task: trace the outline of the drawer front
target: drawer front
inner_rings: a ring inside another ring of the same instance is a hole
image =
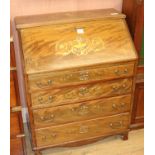
[[[20,125],[21,121],[21,116],[22,118],[21,113],[11,113],[10,116],[10,133],[11,137],[16,137],[16,135],[21,134],[22,131],[21,127],[21,123]]]
[[[35,127],[38,128],[65,123],[89,119],[104,116],[108,116],[125,112],[127,112],[130,110],[131,100],[131,95],[127,95],[123,96],[115,97],[105,99],[101,99],[97,100],[84,102],[75,104],[61,106],[50,108],[46,108],[37,110],[33,110],[34,120]]]
[[[121,132],[126,130],[128,129],[129,121],[129,115],[127,114],[123,114],[121,115],[113,116],[105,118],[100,118],[87,121],[80,122],[76,123],[72,123],[64,125],[54,126],[56,127],[51,127],[43,129],[38,129],[35,131],[36,137],[37,146],[39,147],[44,146],[62,144],[66,142],[70,142],[87,139],[94,137],[103,136],[113,134],[117,132]]]
[[[130,93],[132,89],[132,78],[128,78],[130,79],[121,79],[112,81],[102,82],[80,86],[74,87],[68,87],[60,89],[57,89],[39,92],[33,93],[31,94],[32,102],[32,107],[40,107],[51,106],[62,105],[64,104],[77,102],[104,97],[119,95],[123,94]]]
[[[104,80],[116,78],[132,76],[133,75],[134,65],[133,63],[128,63],[130,64],[118,65],[117,65],[109,67],[104,67],[102,66],[95,68],[77,69],[65,71],[59,71],[48,73],[43,74],[39,74],[29,75],[29,86],[31,91],[36,90],[41,90],[59,87],[70,85],[77,84],[99,80]]]

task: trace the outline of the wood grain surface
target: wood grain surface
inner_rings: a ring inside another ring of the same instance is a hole
[[[39,108],[46,106],[54,106],[66,104],[88,100],[97,99],[97,98],[113,96],[124,94],[131,93],[132,87],[132,78],[128,78],[130,79],[121,79],[112,81],[100,82],[97,83],[84,85],[67,87],[59,89],[56,89],[44,91],[40,91],[31,94],[32,103],[32,107],[36,108],[41,107]]]
[[[124,19],[119,19],[115,20],[109,19],[105,19],[103,20],[83,22],[68,24],[57,24],[46,26],[36,27],[24,29],[20,30],[21,40],[22,44],[22,48],[25,62],[25,73],[35,73],[47,71],[56,70],[67,68],[78,67],[103,63],[124,61],[135,60],[137,56],[126,25]],[[82,29],[83,32],[79,34],[78,29]]]
[[[68,23],[79,22],[83,21],[96,20],[108,18],[117,19],[119,18],[123,18],[127,17],[123,14],[114,9],[110,8],[111,9],[99,9],[95,10],[79,11],[65,12],[59,13],[45,14],[35,15],[25,16],[21,16],[15,17],[16,27],[17,29],[21,29],[31,27],[41,26],[46,25],[58,23]]]
[[[102,99],[84,102],[79,103],[75,104],[71,104],[63,106],[54,107],[52,108],[48,108],[33,110],[34,119],[34,123],[36,128],[40,128],[53,125],[62,124],[68,123],[71,122],[86,120],[103,116],[110,116],[116,114],[127,112],[131,111],[130,110],[131,104],[131,95],[123,95],[125,96],[111,97],[113,98]]]
[[[108,117],[106,118],[102,118],[94,119],[77,123],[73,123],[59,126],[36,130],[36,134],[37,146],[43,146],[61,144],[67,142],[75,141],[92,137],[102,136],[106,134],[110,134],[115,132],[118,131],[123,131],[127,130],[129,124],[129,119],[128,114],[120,114],[122,115]],[[62,129],[63,127],[63,131]]]
[[[134,72],[134,63],[127,63],[123,64],[117,64],[110,66],[105,67],[105,65],[86,67],[73,69],[62,71],[49,72],[45,73],[37,74],[33,74],[28,76],[29,82],[30,91],[41,90],[43,90],[53,88],[58,88],[66,86],[73,85],[82,84],[94,81],[103,80],[107,80],[125,77],[128,77],[133,76]]]

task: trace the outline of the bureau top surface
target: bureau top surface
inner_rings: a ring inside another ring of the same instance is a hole
[[[47,15],[40,15],[28,17],[20,17],[16,18],[16,26],[19,30],[25,66],[25,71],[27,74],[44,72],[56,70],[60,70],[70,68],[78,67],[89,66],[107,63],[116,63],[118,62],[135,60],[137,57],[135,49],[130,35],[125,21],[125,15],[119,13],[113,9],[108,9],[106,10],[84,11],[68,13],[62,13]]]
[[[23,16],[19,16],[15,17],[16,28],[20,28],[18,29],[32,27],[37,26],[53,24],[63,23],[76,22],[91,20],[95,20],[109,18],[123,18],[127,17],[123,14],[119,12],[114,9],[110,8],[111,9],[104,9],[92,10],[82,11],[64,12],[59,13],[45,14],[35,15]]]

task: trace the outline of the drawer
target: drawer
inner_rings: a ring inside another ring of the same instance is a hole
[[[70,103],[79,102],[87,100],[95,99],[103,97],[106,97],[118,95],[130,93],[132,89],[132,78],[128,78],[130,79],[122,79],[110,81],[94,83],[92,84],[82,85],[75,87],[68,87],[60,89],[55,89],[46,91],[42,91],[34,93],[31,94],[32,104],[33,109],[34,107],[36,108],[48,106],[54,106],[66,104]]]
[[[33,110],[34,120],[35,127],[38,128],[65,123],[66,123],[83,120],[90,119],[98,117],[112,115],[130,111],[131,101],[131,95],[123,95],[125,96],[121,96],[103,99],[96,100],[90,101],[74,104],[67,105],[50,108],[39,109],[37,110]]]
[[[24,150],[23,140],[21,138],[17,138],[15,139],[11,139],[10,142],[10,155],[25,155]]]
[[[11,113],[10,116],[10,135],[12,138],[17,136],[16,135],[23,133],[22,132],[22,127],[21,122],[22,124],[22,118],[21,113],[17,112],[19,113]]]
[[[134,63],[127,63],[129,64],[117,65],[106,67],[102,66],[94,68],[95,67],[89,68],[75,69],[64,71],[58,71],[41,74],[35,74],[29,75],[29,86],[31,91],[38,90],[50,89],[52,88],[61,87],[69,85],[73,85],[78,84],[95,81],[100,80],[104,80],[117,78],[126,77],[132,76],[134,71]]]
[[[84,140],[96,137],[105,136],[117,133],[122,132],[127,130],[129,125],[129,115],[127,114],[123,114],[119,115],[102,118],[94,119],[86,121],[79,122],[66,124],[64,125],[55,126],[43,129],[38,129],[35,131],[36,137],[37,146],[40,147],[51,145],[51,146],[58,145],[75,141]]]

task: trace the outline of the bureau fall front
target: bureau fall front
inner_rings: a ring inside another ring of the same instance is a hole
[[[28,110],[28,119],[33,149],[37,155],[41,154],[41,150],[52,147],[65,146],[76,146],[85,144],[96,141],[104,137],[117,134],[122,136],[125,140],[127,137],[130,123],[134,89],[137,58],[136,52],[125,21],[125,15],[120,13],[113,9],[107,9],[105,10],[98,10],[74,12],[57,13],[53,14],[16,17],[15,22],[19,40],[21,59],[21,65],[23,69],[23,73],[26,99]]]

